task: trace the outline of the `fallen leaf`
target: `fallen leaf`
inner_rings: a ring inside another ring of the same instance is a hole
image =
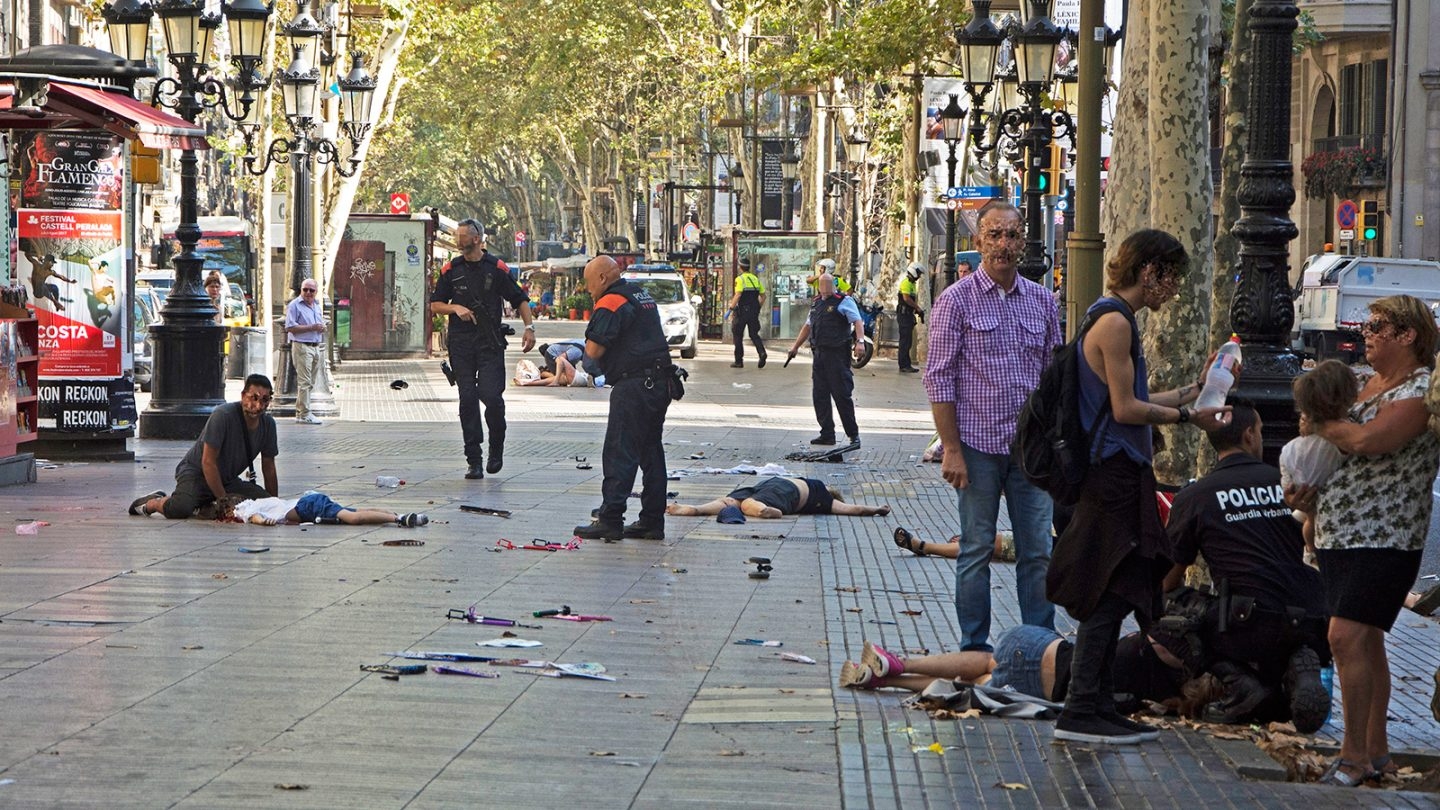
[[[815,729],[805,728],[795,730],[795,734],[810,734],[814,732]]]
[[[932,744],[926,748],[938,755],[943,755],[944,748],[938,741]]]
[[[633,599],[628,601],[631,604],[653,604],[657,603],[657,600],[653,599]]]
[[[794,694],[796,690],[792,689],[781,688],[778,691],[783,694]]]
[[[645,699],[647,695],[636,693],[630,693],[622,693],[618,696],[622,699]]]
[[[1229,732],[1211,731],[1211,736],[1218,739],[1231,740],[1248,740],[1251,738],[1246,735]]]
[[[723,757],[733,757],[744,756],[745,752],[742,750],[732,750],[727,749],[719,751],[719,755]]]
[[[592,751],[588,753],[590,756],[601,757],[606,757],[615,756],[615,752],[607,751]]]
[[[309,786],[305,784],[291,783],[276,783],[273,787],[283,790],[291,790],[296,791],[303,790],[307,790]]]
[[[923,610],[903,610],[899,612],[904,615],[911,616],[918,616],[923,615]]]
[[[847,608],[846,611],[853,613],[863,613],[863,608],[856,607],[854,608]]]
[[[215,580],[224,580],[228,579],[228,575],[221,573],[216,573],[211,575],[211,578]]]
[[[994,786],[1009,790],[1016,791],[1029,790],[1028,785],[1016,782],[999,782]]]
[[[182,650],[187,651],[203,650],[205,648],[201,645],[185,645],[187,646],[182,646]]]
[[[851,586],[853,587],[835,587],[834,590],[838,592],[854,593],[858,593],[860,590],[860,588]]]

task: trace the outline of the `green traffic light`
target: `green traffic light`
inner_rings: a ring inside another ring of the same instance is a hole
[[[1048,183],[1048,177],[1043,173],[1039,174],[1038,186],[1039,190],[1043,192],[1046,191]]]
[[[1363,238],[1368,241],[1372,241],[1376,239],[1377,235],[1377,230],[1374,228],[1365,228],[1363,232]]]

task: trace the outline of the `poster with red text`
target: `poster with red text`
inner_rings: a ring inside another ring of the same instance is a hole
[[[120,377],[122,364],[122,277],[122,215],[121,211],[22,209],[17,214],[18,280],[27,287],[39,326],[40,374],[42,378],[94,379]]]

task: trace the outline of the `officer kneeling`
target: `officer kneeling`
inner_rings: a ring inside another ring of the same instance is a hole
[[[623,538],[664,539],[666,468],[661,435],[669,402],[683,395],[678,370],[671,362],[656,303],[646,290],[621,279],[621,270],[613,259],[603,256],[590,261],[584,268],[584,285],[596,303],[586,331],[585,355],[598,363],[613,389],[603,451],[602,504],[593,523],[574,527],[575,536],[585,539],[617,540]],[[644,474],[639,519],[628,525],[623,523],[628,498],[634,484],[637,468]]]

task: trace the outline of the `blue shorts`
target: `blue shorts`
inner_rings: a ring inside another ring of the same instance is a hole
[[[1044,652],[1050,644],[1062,636],[1048,628],[1026,625],[1022,625],[1005,632],[998,640],[994,655],[996,665],[989,684],[998,687],[1008,686],[1020,693],[1048,700],[1053,698],[1042,689],[1041,668]]]
[[[325,494],[321,493],[310,493],[301,497],[294,508],[302,522],[309,523],[314,522],[317,518],[330,519],[335,519],[341,511],[355,511],[354,509],[343,507]]]

